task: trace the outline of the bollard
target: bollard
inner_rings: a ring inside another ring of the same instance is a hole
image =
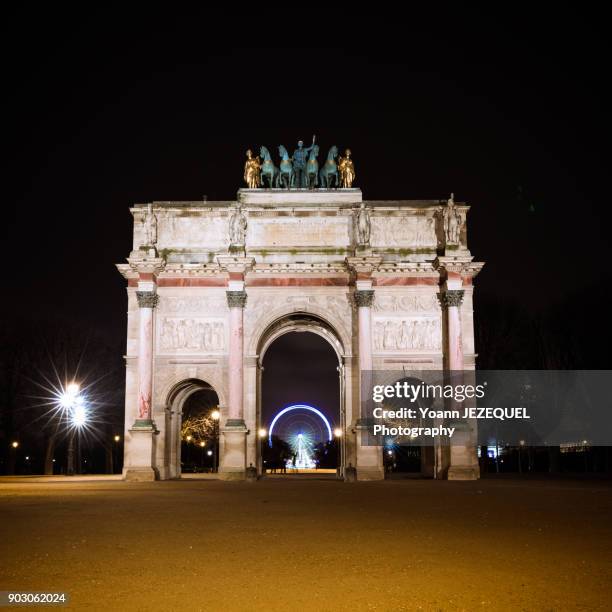
[[[345,482],[356,482],[357,478],[357,473],[355,467],[352,466],[352,463],[349,463],[348,467],[345,468],[345,479],[344,477]]]
[[[253,482],[257,481],[257,471],[253,464],[251,463],[247,469],[246,467],[246,481],[249,482]]]

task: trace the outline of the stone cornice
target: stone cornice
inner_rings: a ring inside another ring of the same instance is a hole
[[[347,257],[345,261],[349,269],[359,274],[368,274],[373,272],[378,269],[378,267],[382,261],[382,257],[378,256],[366,256],[362,257]]]
[[[257,275],[278,275],[282,274],[293,275],[300,274],[313,275],[313,274],[326,276],[330,275],[347,274],[348,270],[344,262],[336,263],[294,263],[256,264],[251,272]]]
[[[138,273],[133,270],[129,264],[116,264],[116,267],[122,276],[127,280],[134,280],[138,279]]]
[[[143,274],[144,273],[157,275],[163,271],[166,265],[165,259],[158,257],[149,257],[137,255],[128,258],[128,264],[133,271],[139,274]]]
[[[232,273],[244,273],[252,269],[255,264],[255,257],[220,255],[216,257],[220,269]]]
[[[217,263],[184,263],[167,263],[163,273],[160,274],[160,278],[169,277],[191,277],[195,276],[200,277],[207,277],[224,275],[225,273],[221,266]]]
[[[374,274],[374,276],[385,274],[397,275],[426,276],[438,276],[438,271],[431,262],[381,262]]]
[[[435,260],[434,265],[438,270],[447,274],[449,273],[453,273],[475,277],[480,271],[485,264],[482,262],[473,262],[473,256],[466,256],[464,257],[440,257]]]

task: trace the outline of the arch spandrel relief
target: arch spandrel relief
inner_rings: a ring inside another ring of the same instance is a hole
[[[280,296],[276,293],[260,293],[250,296],[245,315],[245,333],[249,354],[256,354],[257,346],[264,331],[275,321],[285,316],[300,312],[305,312],[320,317],[331,325],[338,333],[346,351],[350,351],[351,325],[352,315],[350,303],[348,297],[331,295],[292,295]]]

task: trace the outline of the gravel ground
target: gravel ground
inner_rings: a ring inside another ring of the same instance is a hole
[[[475,610],[528,610],[609,609],[612,598],[612,486],[607,482],[490,480],[473,482],[395,481],[347,484],[332,480],[294,477],[249,483],[230,483],[208,480],[132,483],[117,481],[46,482],[0,479],[1,541],[0,590],[66,590],[71,596],[70,608],[102,610]]]

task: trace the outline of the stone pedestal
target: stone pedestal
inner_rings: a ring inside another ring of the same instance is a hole
[[[477,480],[480,476],[480,471],[477,459],[476,450],[471,438],[469,428],[465,425],[462,426],[458,424],[456,426],[462,428],[455,432],[451,441],[450,452],[450,466],[447,473],[448,480]]]
[[[151,420],[145,421],[137,421],[135,425],[129,430],[126,445],[125,463],[123,471],[123,476],[126,481],[154,481],[158,476],[152,466],[154,461],[156,436],[159,433]]]
[[[361,481],[384,480],[385,476],[381,446],[367,445],[362,443],[362,438],[367,438],[367,433],[368,427],[364,424],[358,424],[356,427],[356,472],[357,480]]]
[[[221,430],[223,437],[223,451],[220,457],[221,462],[219,466],[219,477],[224,480],[245,480],[246,452],[246,439],[247,429],[243,420],[239,419],[229,419],[226,424]]]

